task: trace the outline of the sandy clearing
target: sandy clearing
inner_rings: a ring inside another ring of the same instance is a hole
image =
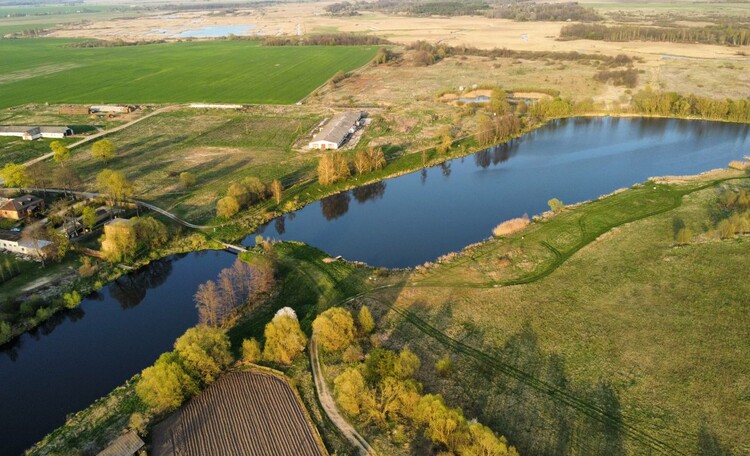
[[[4,74],[0,74],[0,85],[16,82],[36,77],[48,75],[68,70],[82,66],[81,64],[73,63],[62,63],[60,64],[52,64],[39,66],[32,68],[8,73]]]

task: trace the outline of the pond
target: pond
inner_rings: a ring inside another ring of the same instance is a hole
[[[548,210],[547,201],[557,197],[567,204],[585,201],[646,180],[654,176],[694,174],[721,167],[750,153],[750,126],[740,124],[644,118],[576,118],[555,121],[519,139],[431,168],[332,196],[275,220],[260,229],[258,234],[275,239],[302,241],[335,255],[381,267],[410,267],[424,263],[489,237],[493,228],[500,222],[527,214],[531,216]],[[245,245],[253,245],[253,235],[246,238]]]
[[[85,299],[79,308],[59,314],[42,327],[24,335],[0,352],[0,455],[17,455],[63,423],[67,414],[83,409],[155,361],[160,354],[171,349],[176,338],[199,321],[192,297],[199,284],[215,277],[222,268],[230,266],[237,257],[225,252],[204,252],[170,257],[156,262],[134,273],[122,277],[104,288],[98,293]]]
[[[163,36],[170,38],[214,38],[225,37],[230,35],[245,36],[250,34],[255,29],[255,25],[227,25],[207,26],[197,27],[193,29],[183,30],[170,28],[156,29],[151,34]]]
[[[411,267],[487,238],[497,223],[526,213],[532,215],[546,211],[549,198],[557,197],[570,204],[594,198],[657,175],[692,174],[724,166],[750,152],[750,125],[657,119],[578,118],[554,122],[521,138],[442,165],[338,194],[277,219],[259,230],[266,237],[301,240],[337,256],[385,267]],[[65,422],[65,415],[83,409],[150,364],[173,344],[175,339],[198,321],[192,297],[199,284],[213,278],[236,259],[223,251],[176,256],[156,262],[105,287],[100,293],[86,298],[79,309],[62,314],[47,325],[23,336],[0,353],[0,454],[16,455]],[[254,243],[254,235],[245,240],[246,246]]]

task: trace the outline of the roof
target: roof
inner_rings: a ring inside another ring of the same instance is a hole
[[[326,141],[338,144],[343,140],[357,121],[361,119],[363,113],[358,111],[356,112],[347,112],[338,114],[329,121],[314,138],[312,142],[321,141]]]
[[[71,130],[69,127],[65,126],[42,126],[40,127],[39,127],[41,132],[44,133],[66,133],[67,131]]]
[[[67,126],[0,126],[0,132],[7,133],[24,133],[28,132],[33,134],[41,132],[48,133],[64,133],[71,129]],[[34,133],[32,130],[36,130]]]
[[[23,133],[28,132],[33,129],[37,128],[38,127],[28,126],[0,126],[0,132],[7,133]]]
[[[33,195],[28,194],[22,196],[10,199],[6,199],[0,200],[0,210],[13,211],[19,212],[29,207],[34,206],[38,204],[43,201],[42,199]]]
[[[116,439],[106,448],[100,452],[99,452],[97,456],[131,456],[141,449],[145,444],[141,438],[133,431],[129,431]]]
[[[5,230],[0,230],[0,240],[15,242],[18,242],[21,238],[21,232]]]

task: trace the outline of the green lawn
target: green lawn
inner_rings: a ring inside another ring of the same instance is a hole
[[[0,108],[35,102],[64,103],[147,103],[208,102],[290,104],[300,100],[338,71],[349,71],[366,64],[374,55],[378,47],[264,47],[255,42],[231,41],[186,42],[114,48],[88,48],[84,49],[65,47],[73,41],[52,39],[25,39],[0,41],[0,60],[3,64],[0,74]]]

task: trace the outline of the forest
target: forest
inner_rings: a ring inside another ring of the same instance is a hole
[[[560,39],[564,40],[581,39],[612,41],[624,42],[637,40],[648,41],[690,43],[713,44],[733,46],[743,46],[750,45],[750,29],[734,27],[729,25],[716,25],[701,27],[646,27],[625,25],[615,26],[608,26],[596,24],[569,24],[562,27],[560,33]]]
[[[543,3],[514,3],[504,4],[486,13],[488,17],[511,19],[518,21],[580,21],[587,22],[600,21],[603,19],[593,8],[586,8],[574,2],[569,3],[559,3],[555,4]]]

